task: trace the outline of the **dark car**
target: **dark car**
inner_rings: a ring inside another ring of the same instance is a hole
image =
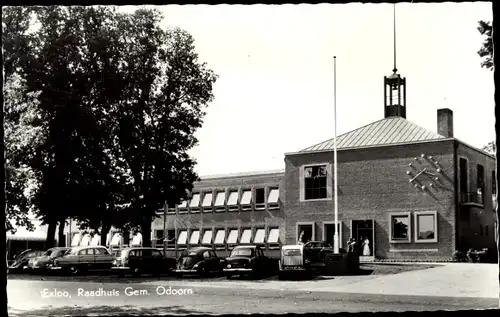
[[[175,258],[165,257],[162,251],[154,248],[138,247],[132,247],[130,248],[123,249],[117,254],[113,264],[112,270],[119,272],[119,275],[124,275],[128,273],[131,273],[135,275],[141,275],[142,273],[158,275],[159,274],[168,274],[174,270],[177,262]]]
[[[56,247],[47,250],[42,256],[34,257],[28,260],[28,270],[32,272],[38,272],[46,270],[50,264],[52,264],[55,259],[60,257],[64,255],[70,248],[64,247]]]
[[[20,254],[16,256],[14,261],[10,267],[8,268],[8,272],[11,273],[16,273],[21,272],[27,269],[28,267],[28,263],[30,259],[41,256],[45,253],[45,251],[39,250],[27,250],[25,251],[24,251]]]
[[[185,251],[183,251],[181,255],[177,264],[177,269],[174,271],[180,276],[187,274],[195,274],[201,277],[206,276],[212,274],[218,274],[222,273],[224,265],[224,259],[220,258],[216,255],[215,251],[209,248],[205,247],[196,247]]]
[[[225,264],[224,272],[227,278],[237,275],[241,276],[245,275],[254,277],[263,276],[272,272],[273,265],[269,257],[265,256],[261,248],[255,245],[250,245],[248,246],[238,246],[233,249],[229,257],[225,259]]]

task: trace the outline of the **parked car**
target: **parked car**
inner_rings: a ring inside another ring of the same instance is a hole
[[[122,275],[129,273],[136,275],[141,275],[142,273],[159,274],[171,273],[176,267],[176,258],[165,257],[162,251],[154,248],[140,247],[132,247],[130,248],[122,249],[115,257],[112,269]]]
[[[324,267],[326,255],[334,253],[334,249],[329,243],[322,241],[308,241],[304,246],[304,255],[306,259],[310,262],[312,267]]]
[[[312,275],[312,270],[310,260],[306,258],[304,253],[305,247],[304,245],[284,245],[281,249],[281,256],[279,264],[278,278],[281,279],[288,275],[295,274],[301,274]]]
[[[39,250],[26,250],[21,253],[15,257],[14,262],[10,265],[8,269],[8,273],[17,273],[28,270],[28,264],[29,260],[36,257],[41,256],[45,253],[45,251]]]
[[[183,251],[181,255],[177,264],[176,274],[181,276],[187,274],[194,274],[198,275],[202,277],[211,274],[219,274],[223,272],[224,263],[224,259],[218,257],[214,250],[206,247],[197,247],[184,251]]]
[[[242,276],[243,275],[256,277],[259,276],[263,276],[272,272],[272,267],[271,260],[265,255],[260,247],[255,245],[250,245],[246,246],[238,246],[233,249],[229,257],[225,259],[225,265],[224,272],[228,279],[236,275]]]
[[[50,264],[52,264],[55,259],[64,255],[70,248],[64,247],[56,247],[47,250],[42,256],[34,257],[30,259],[27,266],[29,271],[34,272],[38,272],[46,270]]]
[[[74,275],[89,271],[111,270],[114,258],[104,246],[81,246],[71,248],[68,252],[61,257],[55,259],[52,264],[51,268],[55,270],[61,270]]]

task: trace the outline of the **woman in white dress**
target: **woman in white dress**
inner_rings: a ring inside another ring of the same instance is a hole
[[[363,246],[363,256],[370,256],[371,254],[369,244],[370,242],[368,238],[367,237],[364,241]]]

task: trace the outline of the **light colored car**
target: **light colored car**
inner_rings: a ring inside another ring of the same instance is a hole
[[[294,273],[311,274],[311,268],[309,259],[306,258],[304,251],[304,245],[284,245],[281,249],[281,257],[279,263],[279,267],[278,278],[282,278],[286,275]]]
[[[89,271],[96,271],[111,270],[114,258],[107,248],[103,246],[82,246],[71,248],[68,252],[61,257],[55,259],[52,266],[52,269],[57,270],[62,270],[74,275],[77,274]]]

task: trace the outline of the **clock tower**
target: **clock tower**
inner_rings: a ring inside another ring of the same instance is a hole
[[[394,63],[393,74],[389,76],[384,76],[384,108],[385,118],[396,116],[406,118],[406,79],[397,73],[396,60],[396,26],[395,3],[394,5]]]

